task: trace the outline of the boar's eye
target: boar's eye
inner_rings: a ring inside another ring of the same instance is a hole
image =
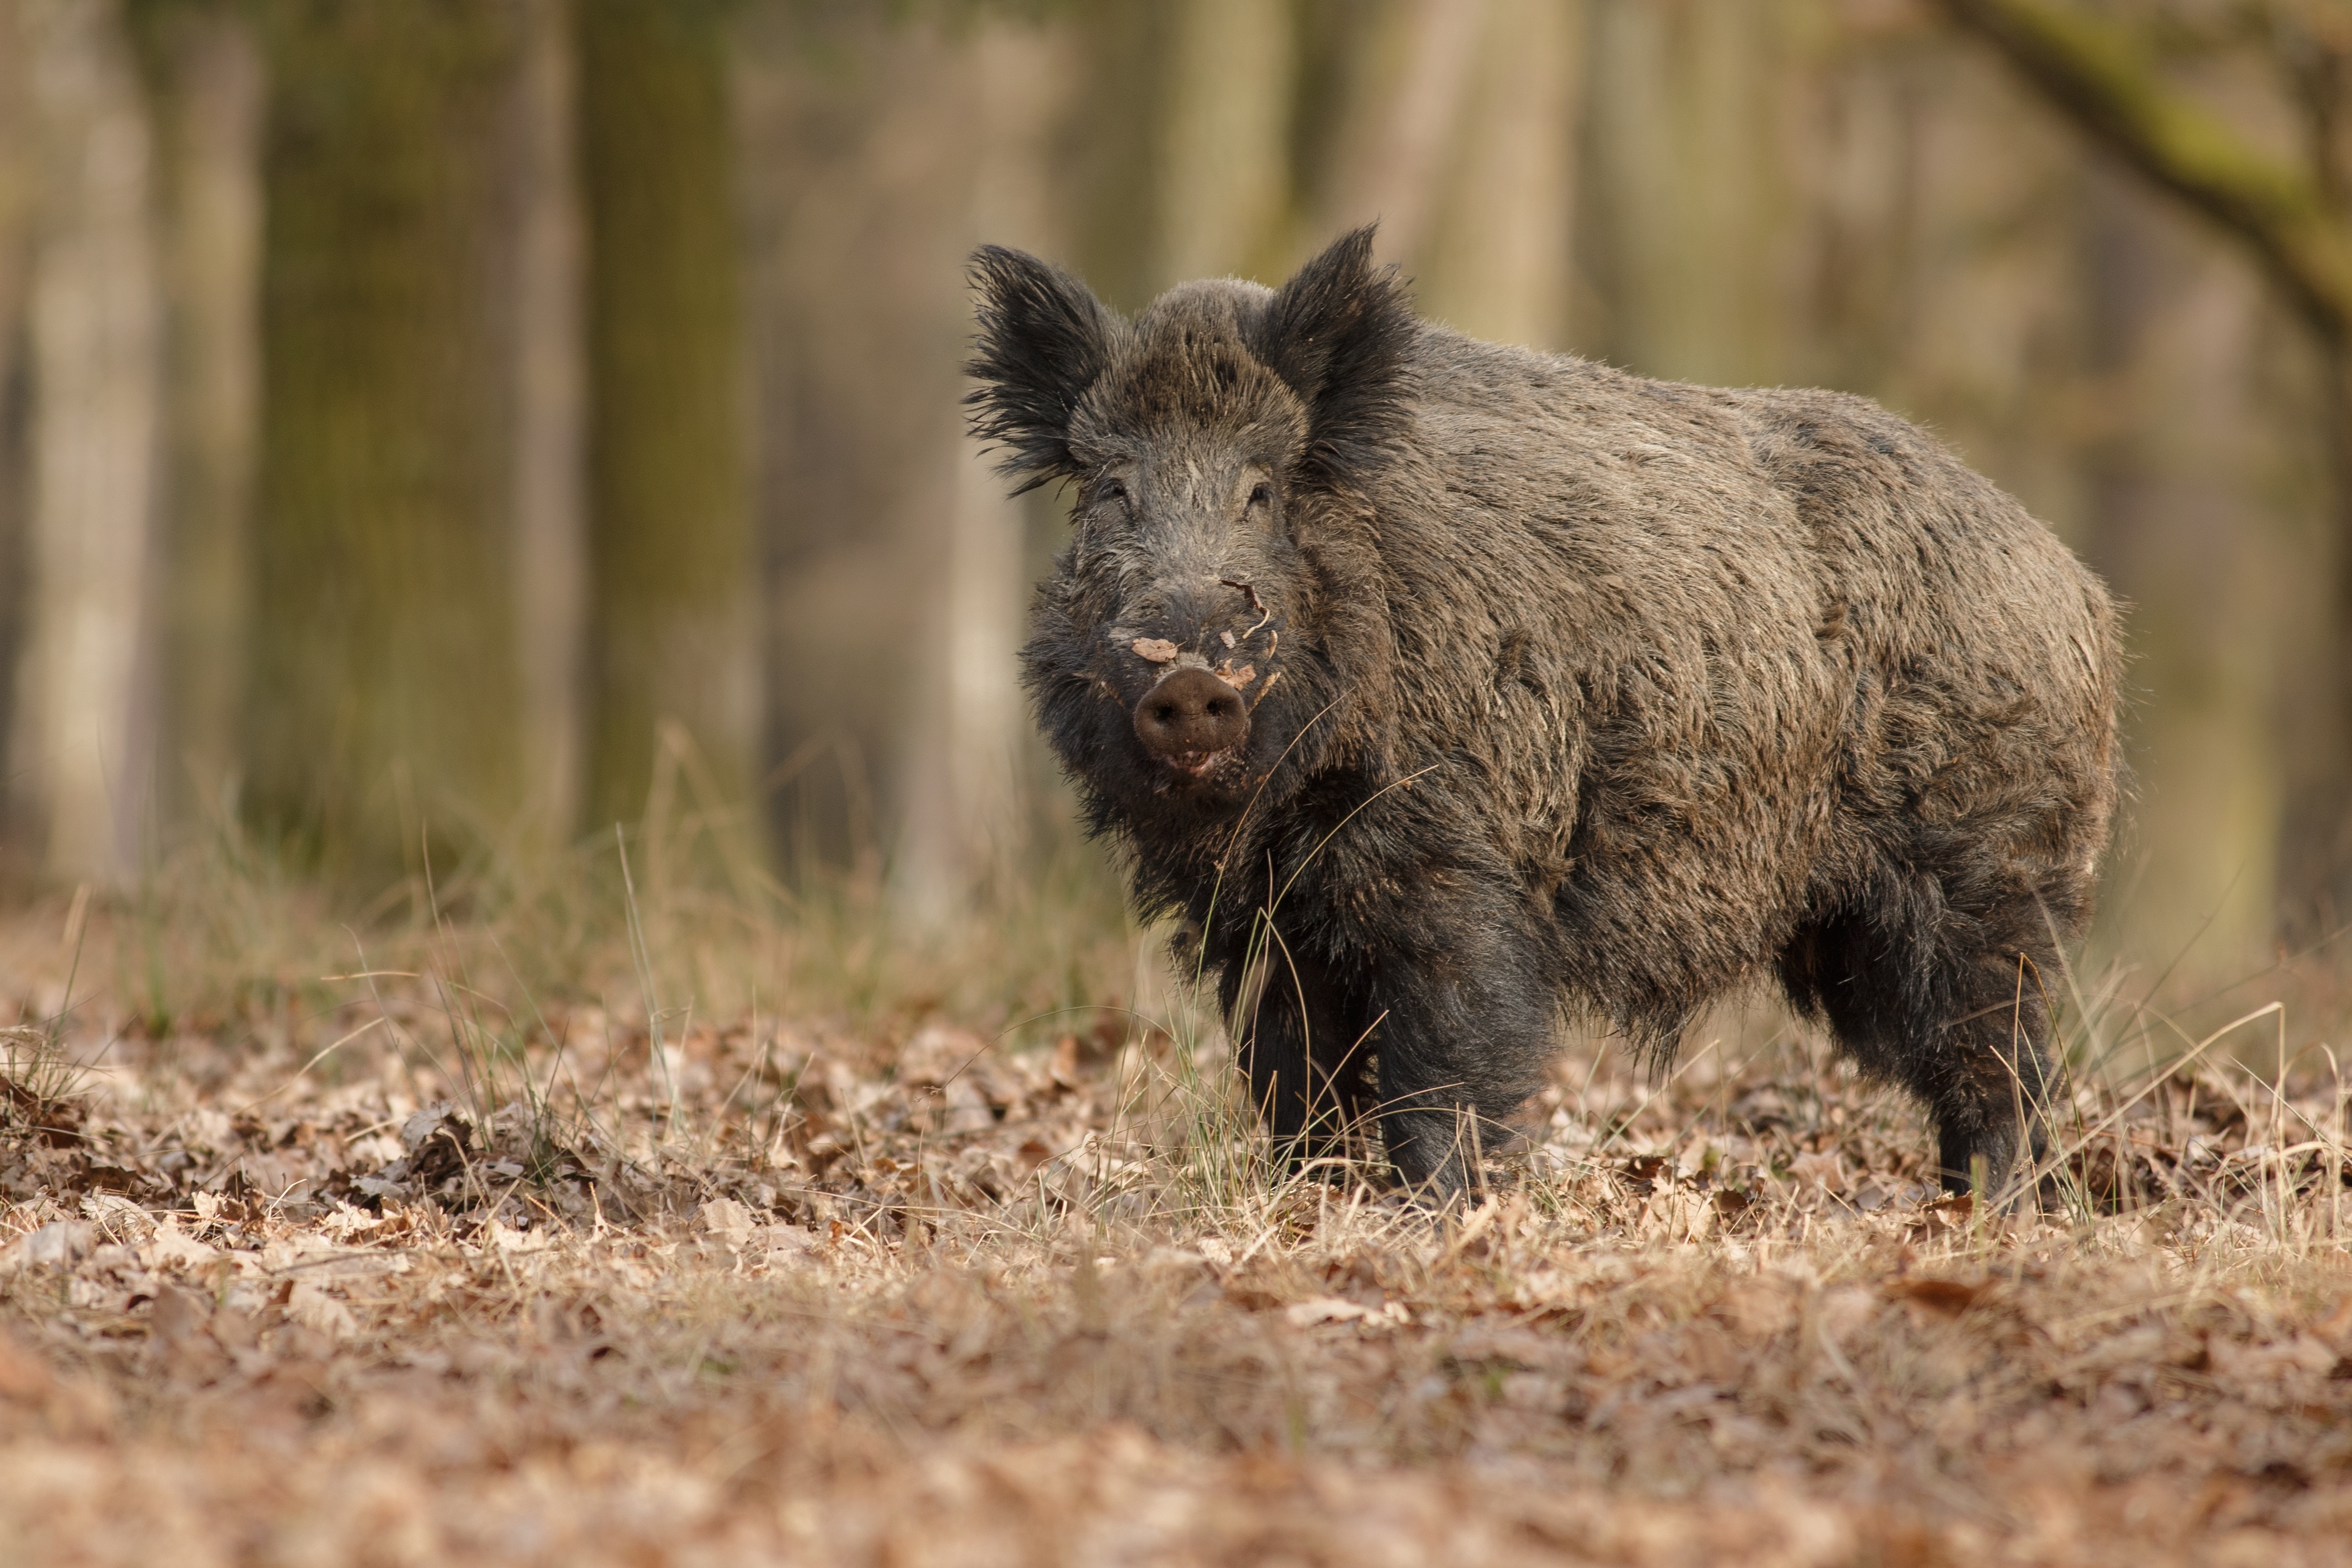
[[[1098,497],[1102,502],[1115,504],[1126,510],[1132,510],[1129,490],[1122,481],[1117,478],[1108,478],[1104,481],[1098,493]]]
[[[1273,491],[1269,483],[1261,482],[1255,486],[1248,497],[1247,507],[1252,509],[1269,507],[1273,500]]]

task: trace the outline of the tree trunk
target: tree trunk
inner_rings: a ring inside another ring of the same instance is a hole
[[[1290,113],[1295,95],[1296,24],[1289,6],[1266,0],[1185,0],[1167,12],[1164,107],[1155,151],[1158,197],[1157,287],[1195,277],[1275,273],[1286,265],[1291,248]]]
[[[2109,166],[2082,169],[2068,222],[2075,235],[2074,313],[2083,331],[2082,377],[2097,390],[2104,423],[2086,432],[2074,454],[2082,488],[2076,543],[2126,604],[2131,682],[2162,699],[2127,707],[2126,738],[2137,797],[2112,866],[2106,926],[2129,952],[2158,956],[2191,979],[2237,974],[2263,960],[2278,927],[2273,846],[2280,829],[2279,736],[2273,711],[2282,678],[2281,593],[2292,559],[2260,497],[2273,449],[2259,395],[2270,301],[2263,283],[2164,209],[2160,198]]]
[[[572,11],[565,0],[523,0],[525,35],[521,89],[516,297],[516,444],[513,502],[519,668],[523,712],[524,779],[538,848],[558,847],[579,829],[583,807],[587,550],[584,484],[585,378],[583,291],[583,225],[577,162],[577,77]]]
[[[1413,250],[1397,249],[1417,278],[1423,311],[1478,337],[1547,349],[1564,347],[1576,170],[1577,110],[1582,63],[1583,6],[1575,0],[1491,0],[1467,69],[1459,122],[1452,128],[1450,153],[1427,196],[1431,223]]]
[[[258,49],[247,27],[224,9],[160,11],[146,39],[160,119],[167,371],[165,386],[169,506],[161,524],[158,796],[163,819],[175,822],[220,813],[236,795],[238,722],[245,674],[251,490],[258,415],[258,311],[262,77]]]
[[[245,720],[250,817],[337,874],[373,878],[416,865],[421,831],[504,828],[521,794],[512,555],[511,237],[503,225],[518,47],[517,9],[490,0],[273,0],[263,8],[269,80],[262,314],[264,409],[254,551],[252,676]]]
[[[24,310],[34,184],[30,146],[28,41],[23,16],[25,0],[0,0],[0,762],[5,762],[14,721],[26,594],[25,563],[27,551],[29,353]],[[35,846],[27,842],[9,790],[0,787],[0,876],[13,881],[36,869]]]
[[[1444,176],[1493,8],[1486,0],[1392,0],[1357,15],[1344,40],[1333,40],[1346,57],[1344,98],[1318,211],[1320,235],[1330,235],[1378,218],[1380,251],[1412,268],[1430,239],[1444,193]]]
[[[731,120],[722,37],[703,8],[623,0],[579,0],[582,152],[590,239],[588,281],[591,674],[590,810],[596,824],[635,816],[646,807],[660,727],[674,720],[698,753],[724,807],[747,805],[759,716],[755,571],[747,460]]]
[[[935,574],[922,586],[923,624],[936,630],[916,640],[923,655],[914,668],[899,757],[905,780],[892,893],[898,915],[916,930],[940,931],[970,919],[977,898],[1002,883],[1025,831],[1020,764],[1028,728],[1017,674],[1027,580],[1032,497],[1011,498],[991,459],[975,449],[959,419],[941,419],[933,428],[947,482],[939,504],[923,509]],[[960,249],[986,240],[1055,255],[1062,238],[1050,175],[1051,140],[1066,104],[1052,86],[1072,76],[1066,39],[1018,21],[991,23],[969,37],[958,64],[970,84],[969,208],[952,216]]]
[[[2288,935],[2307,940],[2352,921],[2352,212],[2347,205],[2340,131],[2344,108],[2340,40],[2305,31],[2319,16],[2281,16],[2277,28],[2254,31],[2300,103],[2272,104],[2305,124],[2298,154],[2283,160],[2213,110],[2203,96],[2177,89],[2153,41],[2120,10],[2032,0],[1942,0],[1942,9],[1996,49],[2026,83],[2084,132],[2163,191],[2213,222],[2244,249],[2310,330],[2325,367],[2320,434],[2335,489],[2332,536],[2320,542],[2318,620],[2285,685],[2286,800],[2277,840],[2279,915]]]
[[[1774,328],[1782,312],[1773,292],[1772,250],[1786,240],[1785,173],[1773,156],[1784,72],[1777,69],[1789,21],[1784,8],[1729,0],[1657,5],[1643,0],[1591,0],[1587,88],[1585,252],[1610,314],[1590,336],[1580,329],[1579,346],[1644,373],[1724,386],[1768,382],[1786,358]]]
[[[2284,684],[2281,731],[2285,737],[2286,797],[2278,845],[2278,874],[2284,925],[2289,939],[2305,943],[2352,929],[2352,341],[2335,336],[2319,343],[2326,384],[2323,429],[2332,480],[2330,534],[2317,540],[2326,560],[2312,563],[2328,583],[2304,657],[2295,661]]]
[[[767,819],[785,874],[813,891],[845,886],[862,900],[881,894],[885,837],[906,824],[916,787],[903,776],[910,713],[939,638],[933,587],[943,561],[940,519],[952,504],[948,442],[960,426],[958,364],[970,327],[959,268],[968,253],[972,87],[958,43],[930,26],[895,26],[877,12],[772,6],[743,62],[747,157],[754,162],[751,276],[759,340],[760,511],[769,697]]]
[[[35,407],[25,626],[11,761],[40,830],[46,870],[58,878],[120,882],[136,868],[151,757],[142,663],[156,481],[161,356],[160,311],[150,204],[150,130],[118,10],[105,0],[40,0],[25,7],[37,151],[44,185],[34,246],[30,310]]]

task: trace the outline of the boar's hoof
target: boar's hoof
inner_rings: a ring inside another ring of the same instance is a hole
[[[1134,707],[1133,727],[1139,741],[1152,756],[1180,773],[1198,777],[1221,757],[1235,749],[1247,738],[1251,722],[1237,691],[1206,669],[1187,665],[1169,673]]]

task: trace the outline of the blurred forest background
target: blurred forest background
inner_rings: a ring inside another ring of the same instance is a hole
[[[2352,916],[2352,8],[2336,0],[0,0],[0,873],[14,890],[134,884],[193,844],[228,836],[366,897],[436,856],[544,855],[666,810],[726,821],[739,870],[862,888],[916,926],[956,920],[1066,848],[1072,830],[1013,680],[1026,594],[1062,528],[1053,497],[1011,502],[962,434],[963,257],[984,239],[1062,259],[1122,309],[1191,275],[1281,276],[1343,228],[1373,217],[1428,314],[1475,332],[1706,383],[1820,383],[1866,393],[1929,425],[2059,529],[2132,604],[2134,810],[2107,882],[2108,938],[2128,951],[2223,971]]]

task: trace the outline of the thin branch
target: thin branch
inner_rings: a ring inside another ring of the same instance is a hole
[[[2051,103],[2098,142],[2149,179],[2207,215],[2251,249],[2297,309],[2331,344],[2352,340],[2352,235],[2318,179],[2252,146],[2232,127],[2166,84],[2155,61],[2129,29],[2060,0],[1938,0],[1956,23],[1987,41]]]

